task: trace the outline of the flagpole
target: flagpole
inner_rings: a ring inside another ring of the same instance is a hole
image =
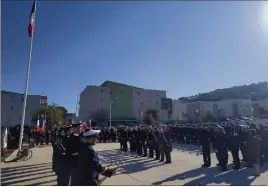
[[[23,135],[24,129],[25,117],[27,102],[28,89],[30,73],[31,63],[32,52],[32,48],[34,33],[35,22],[36,6],[36,1],[35,3],[35,7],[34,18],[34,22],[32,31],[32,35],[30,39],[30,46],[29,51],[28,64],[26,78],[25,88],[24,99],[22,114],[21,126],[20,131],[19,148],[19,150],[22,150],[22,145]]]

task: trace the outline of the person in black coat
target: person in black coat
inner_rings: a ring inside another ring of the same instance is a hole
[[[156,156],[154,160],[159,160],[160,158],[159,143],[159,133],[157,128],[155,127],[153,130],[152,134],[153,138],[152,141],[152,146]]]
[[[66,150],[68,158],[68,163],[65,163],[69,165],[70,169],[70,176],[71,180],[70,185],[72,186],[76,186],[78,185],[78,181],[79,179],[77,170],[78,168],[78,151],[81,144],[81,140],[80,133],[81,123],[76,123],[71,125],[72,128],[72,132],[70,136],[69,137],[68,144],[66,148]]]
[[[159,133],[159,142],[160,158],[160,162],[163,162],[164,161],[164,157],[166,157],[166,162],[164,162],[168,164],[171,163],[171,144],[169,132],[168,133],[167,128],[166,126],[162,126]]]
[[[238,134],[237,135],[237,131],[230,131],[230,135],[228,141],[228,146],[232,154],[233,159],[234,161],[234,165],[233,169],[235,170],[239,170],[240,168],[239,150],[239,148],[240,144],[241,146],[241,140]]]
[[[79,178],[77,186],[97,186],[98,184],[99,178],[99,174],[109,177],[116,173],[113,169],[109,169],[101,165],[97,154],[93,148],[93,146],[97,143],[98,139],[99,130],[89,130],[83,134],[83,137],[81,145],[79,148],[78,157],[78,174]]]
[[[70,161],[66,152],[69,142],[69,137],[71,133],[70,128],[72,127],[68,126],[66,126],[62,128],[62,133],[58,138],[58,146],[60,150],[58,155],[57,162],[57,167],[56,171],[57,177],[57,185],[60,186],[68,186],[70,181],[70,169],[69,164],[66,164]]]
[[[219,162],[219,166],[220,166],[222,171],[226,171],[227,170],[228,156],[228,140],[225,134],[225,132],[223,128],[221,127],[216,127],[216,133],[215,146],[217,153],[218,151]]]
[[[211,165],[210,148],[211,138],[211,134],[209,130],[205,127],[202,127],[199,132],[198,136],[200,144],[202,146],[202,150],[204,165],[203,163],[202,167],[210,167]]]

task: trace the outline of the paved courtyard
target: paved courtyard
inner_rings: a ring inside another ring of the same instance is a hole
[[[127,153],[116,150],[120,146],[116,143],[103,143],[96,146],[98,153],[106,159],[106,163],[117,161],[123,164],[122,166],[116,175],[106,180],[104,185],[268,185],[268,166],[266,165],[261,168],[262,172],[261,176],[256,178],[257,177],[250,176],[251,170],[245,168],[238,171],[231,170],[232,164],[232,158],[229,153],[229,170],[225,172],[219,172],[215,166],[217,162],[216,161],[215,154],[212,154],[212,168],[200,168],[202,161],[202,156],[199,147],[188,145],[184,145],[174,144],[172,155],[172,164],[168,165],[157,161],[153,161],[152,159],[132,156],[128,151]],[[33,157],[28,161],[24,161],[13,163],[9,163],[1,164],[1,185],[32,185],[36,186],[41,185],[56,185],[56,177],[54,173],[51,169],[52,150],[51,146],[40,146],[32,149],[33,153]]]

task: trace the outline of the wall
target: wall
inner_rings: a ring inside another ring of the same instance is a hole
[[[186,114],[186,105],[187,105],[186,103],[182,103],[181,100],[172,100],[172,105],[173,113],[171,118],[173,119],[171,120],[184,120],[184,118],[183,114]]]
[[[88,86],[81,92],[80,96],[79,105],[79,119],[87,121],[88,119],[93,118],[94,114],[97,112],[104,112],[109,118],[110,98],[110,88],[106,87],[92,86]]]
[[[166,91],[156,90],[148,90],[140,88],[132,88],[132,104],[133,102],[132,109],[132,114],[136,119],[141,120],[141,112],[143,112],[149,109],[154,109],[160,112],[158,114],[158,120],[163,120],[168,119],[168,117],[167,112],[162,110],[161,107],[161,98],[166,98]]]
[[[1,92],[1,125],[4,126],[14,126],[20,124],[21,124],[22,112],[24,94],[15,93],[11,92]],[[27,98],[27,104],[25,118],[25,125],[32,125],[32,115],[42,106],[46,105],[46,103],[42,104],[40,104],[40,100],[46,96],[34,95],[28,95]]]
[[[132,113],[132,87],[131,87],[127,85],[117,83],[110,81],[105,81],[101,86],[105,87],[109,87],[111,91],[111,101],[113,101],[112,108],[112,119],[131,119],[133,118]]]

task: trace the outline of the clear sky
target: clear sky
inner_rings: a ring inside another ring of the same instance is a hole
[[[214,89],[268,80],[268,3],[259,1],[253,2],[216,2],[167,2],[163,1],[153,2],[86,2],[51,2],[39,1],[37,5],[36,20],[33,45],[31,74],[29,86],[29,94],[47,95],[49,103],[54,102],[65,107],[71,112],[75,111],[78,93],[87,85],[99,85],[106,80],[116,81],[145,88],[167,90],[168,97],[176,98],[213,90]],[[24,92],[29,43],[27,29],[32,2],[13,2],[3,1],[2,6],[2,89],[22,93]]]

